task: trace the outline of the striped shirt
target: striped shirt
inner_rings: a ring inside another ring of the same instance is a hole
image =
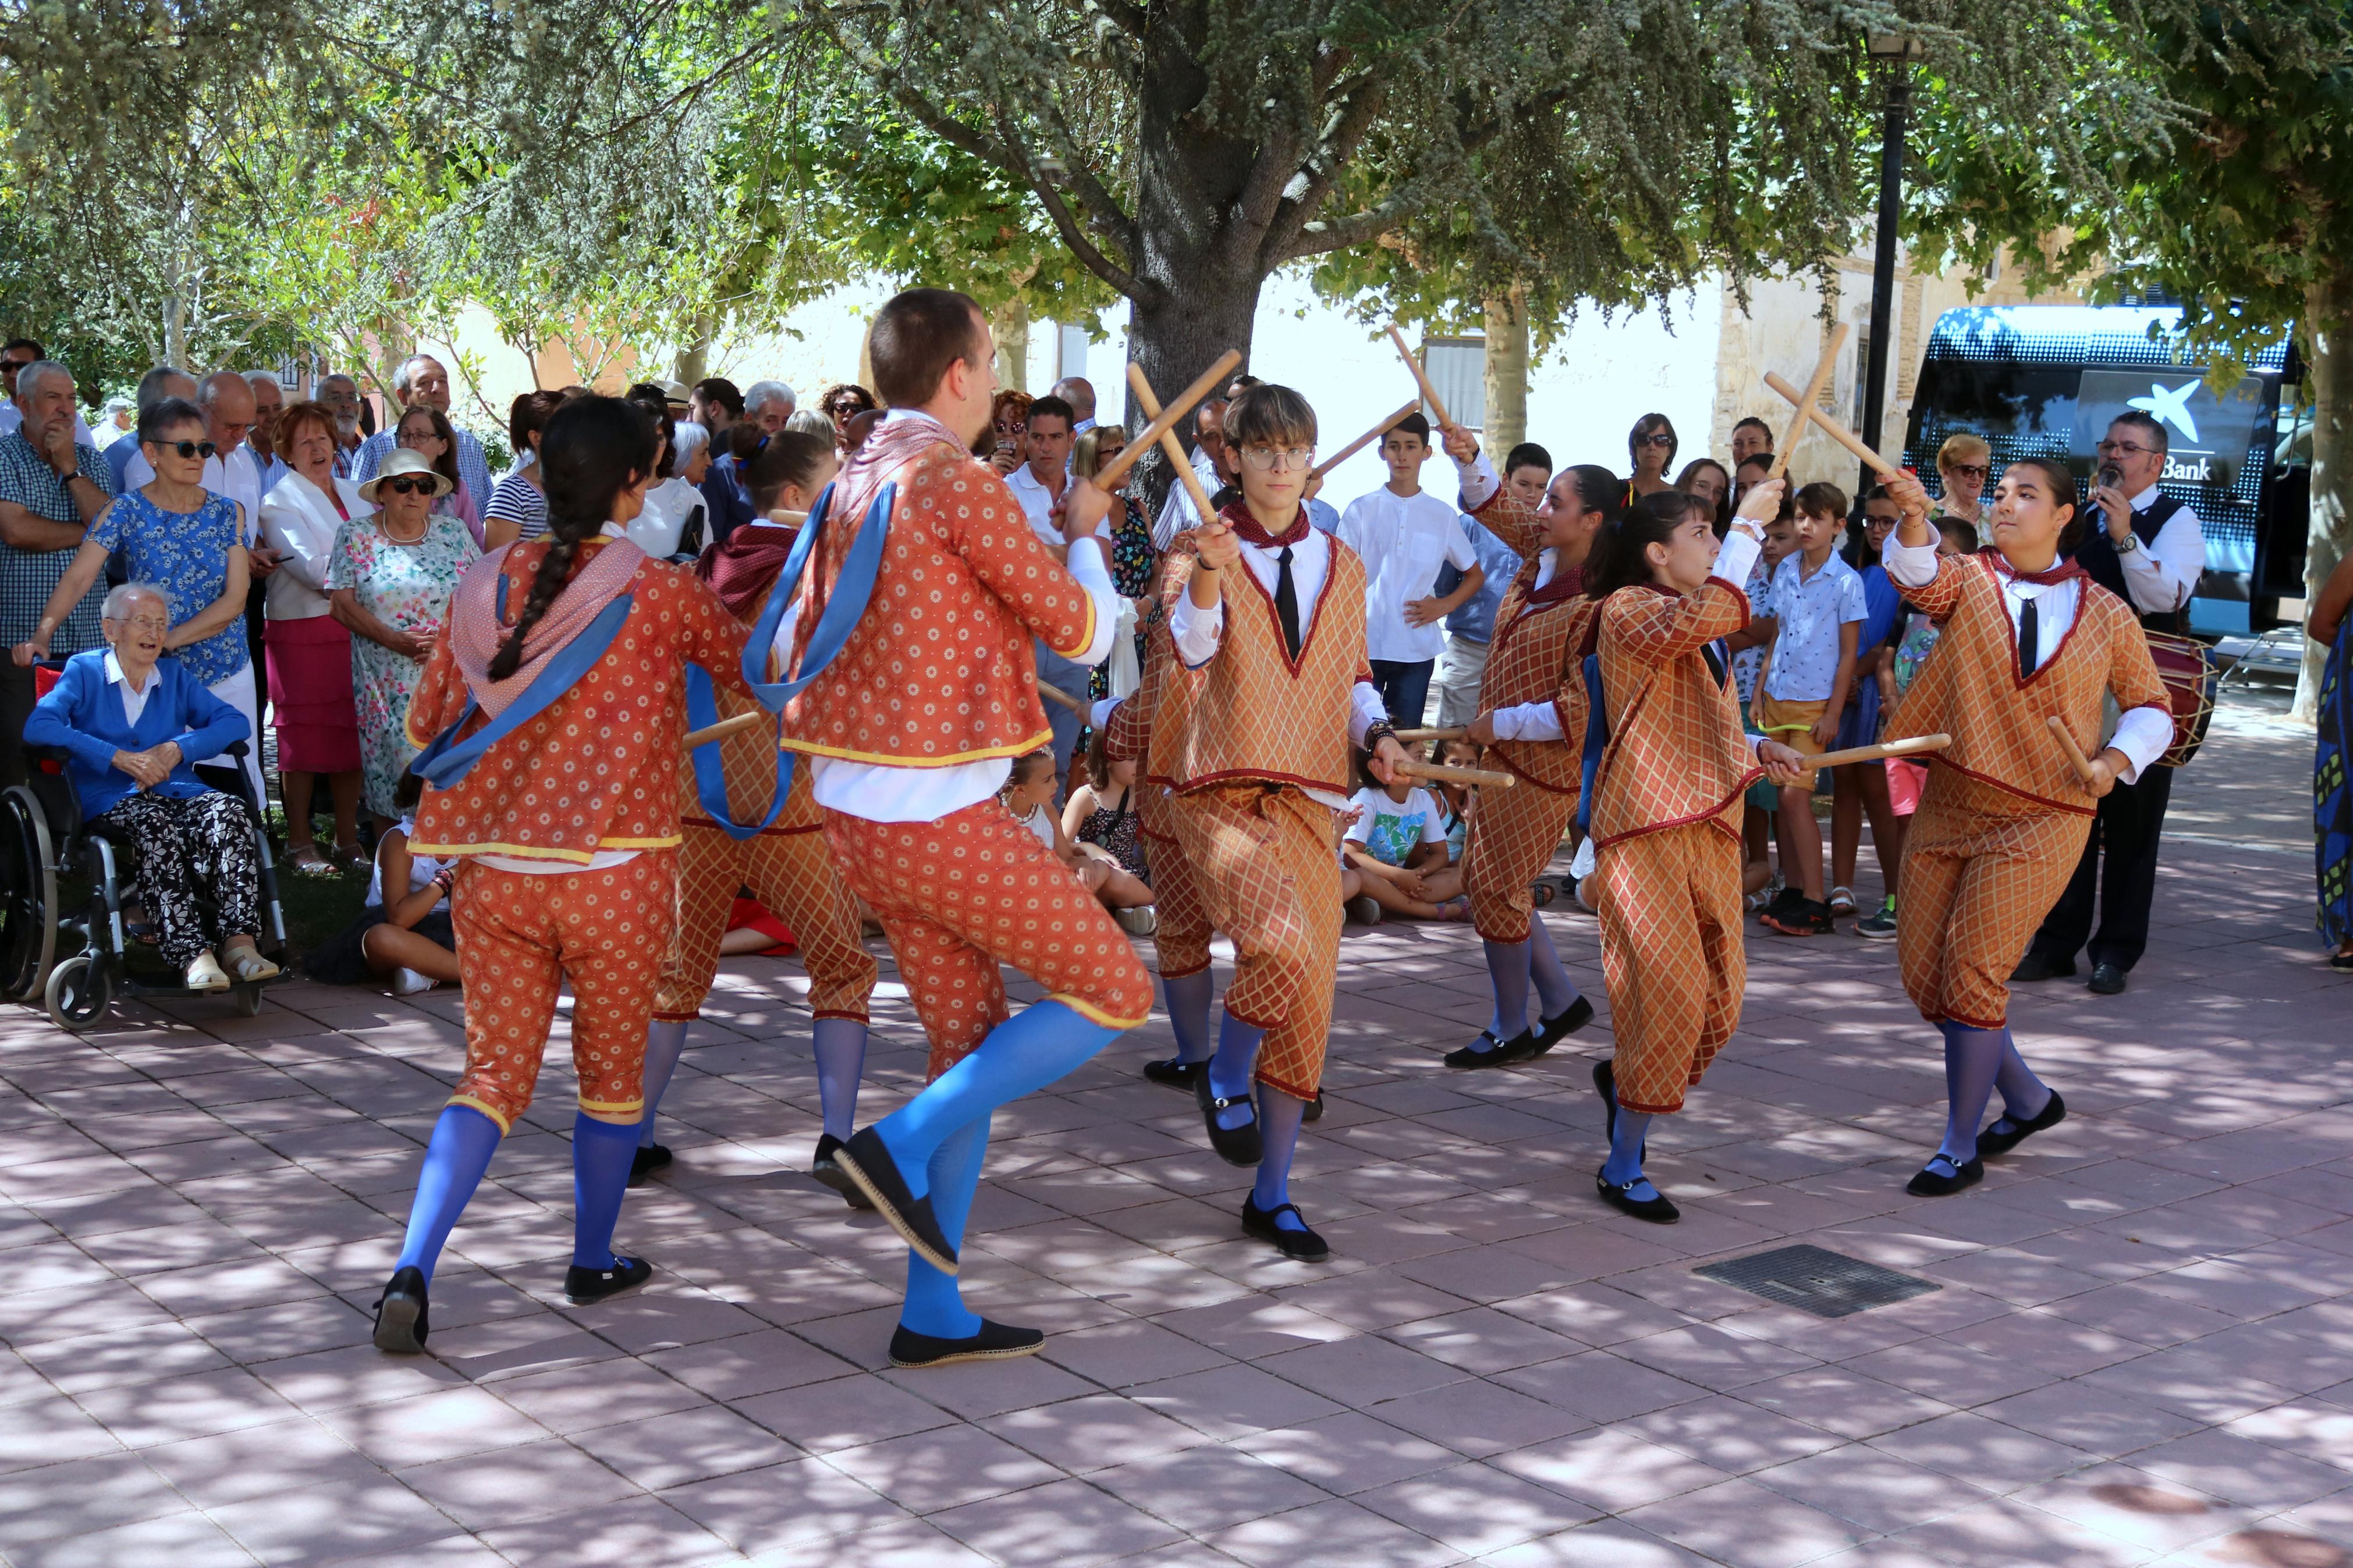
[[[491,490],[489,503],[484,512],[485,530],[493,520],[518,523],[520,541],[541,538],[547,530],[549,515],[544,494],[536,485],[518,472],[501,478]]]

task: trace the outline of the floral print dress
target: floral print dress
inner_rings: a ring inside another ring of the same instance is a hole
[[[463,520],[438,512],[431,514],[425,539],[415,544],[398,544],[385,536],[376,514],[353,520],[340,528],[326,583],[328,590],[351,589],[359,605],[389,626],[430,643],[439,631],[459,577],[480,554]],[[394,794],[416,751],[406,742],[405,728],[410,701],[423,669],[423,661],[407,658],[360,635],[352,638],[354,700],[359,730],[364,804],[371,813],[389,819],[400,816]]]
[[[1132,600],[1145,597],[1152,590],[1157,557],[1153,546],[1150,524],[1138,500],[1124,496],[1118,521],[1114,525],[1110,571],[1115,592],[1124,599]],[[1090,696],[1098,700],[1110,696],[1108,661],[1092,668],[1089,679]],[[1144,661],[1147,645],[1146,631],[1139,622],[1134,637],[1138,665]]]

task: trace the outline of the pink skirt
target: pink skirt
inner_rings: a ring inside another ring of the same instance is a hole
[[[353,694],[350,631],[329,615],[296,620],[269,620],[265,626],[269,691],[281,771],[332,773],[357,771],[361,765]]]

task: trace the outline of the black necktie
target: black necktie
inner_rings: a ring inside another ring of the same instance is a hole
[[[1703,655],[1713,678],[1719,688],[1724,684],[1727,667],[1725,660],[1723,647],[1721,641],[1711,641],[1703,647]]]
[[[2036,597],[2024,597],[2020,618],[2018,639],[2021,674],[2031,675],[2036,669],[2039,652],[2039,621]]]
[[[1292,567],[1293,550],[1286,544],[1278,553],[1279,574],[1275,595],[1275,605],[1289,656],[1294,662],[1300,655],[1301,638],[1297,597]]]

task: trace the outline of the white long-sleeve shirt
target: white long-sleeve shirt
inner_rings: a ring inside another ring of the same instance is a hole
[[[2187,605],[2206,569],[2207,552],[2200,520],[2186,503],[2160,528],[2153,543],[2118,553],[2134,609],[2140,614],[2169,613]],[[2159,498],[2160,489],[2153,484],[2128,500],[2135,511],[2145,510]],[[2095,508],[2087,522],[2105,530],[2105,512]]]
[[[2036,670],[2043,667],[2063,647],[2078,612],[2087,577],[2073,576],[2055,583],[2036,584],[1999,574],[2015,642],[2027,603],[2035,604],[2037,613]],[[2126,756],[2128,767],[2118,773],[2119,782],[2131,784],[2173,744],[2174,730],[2171,714],[2138,707],[2124,713],[2106,745]],[[1915,547],[1905,545],[1899,537],[1891,535],[1883,550],[1882,563],[1898,588],[1920,588],[1935,579],[1939,556],[1934,542]]]

